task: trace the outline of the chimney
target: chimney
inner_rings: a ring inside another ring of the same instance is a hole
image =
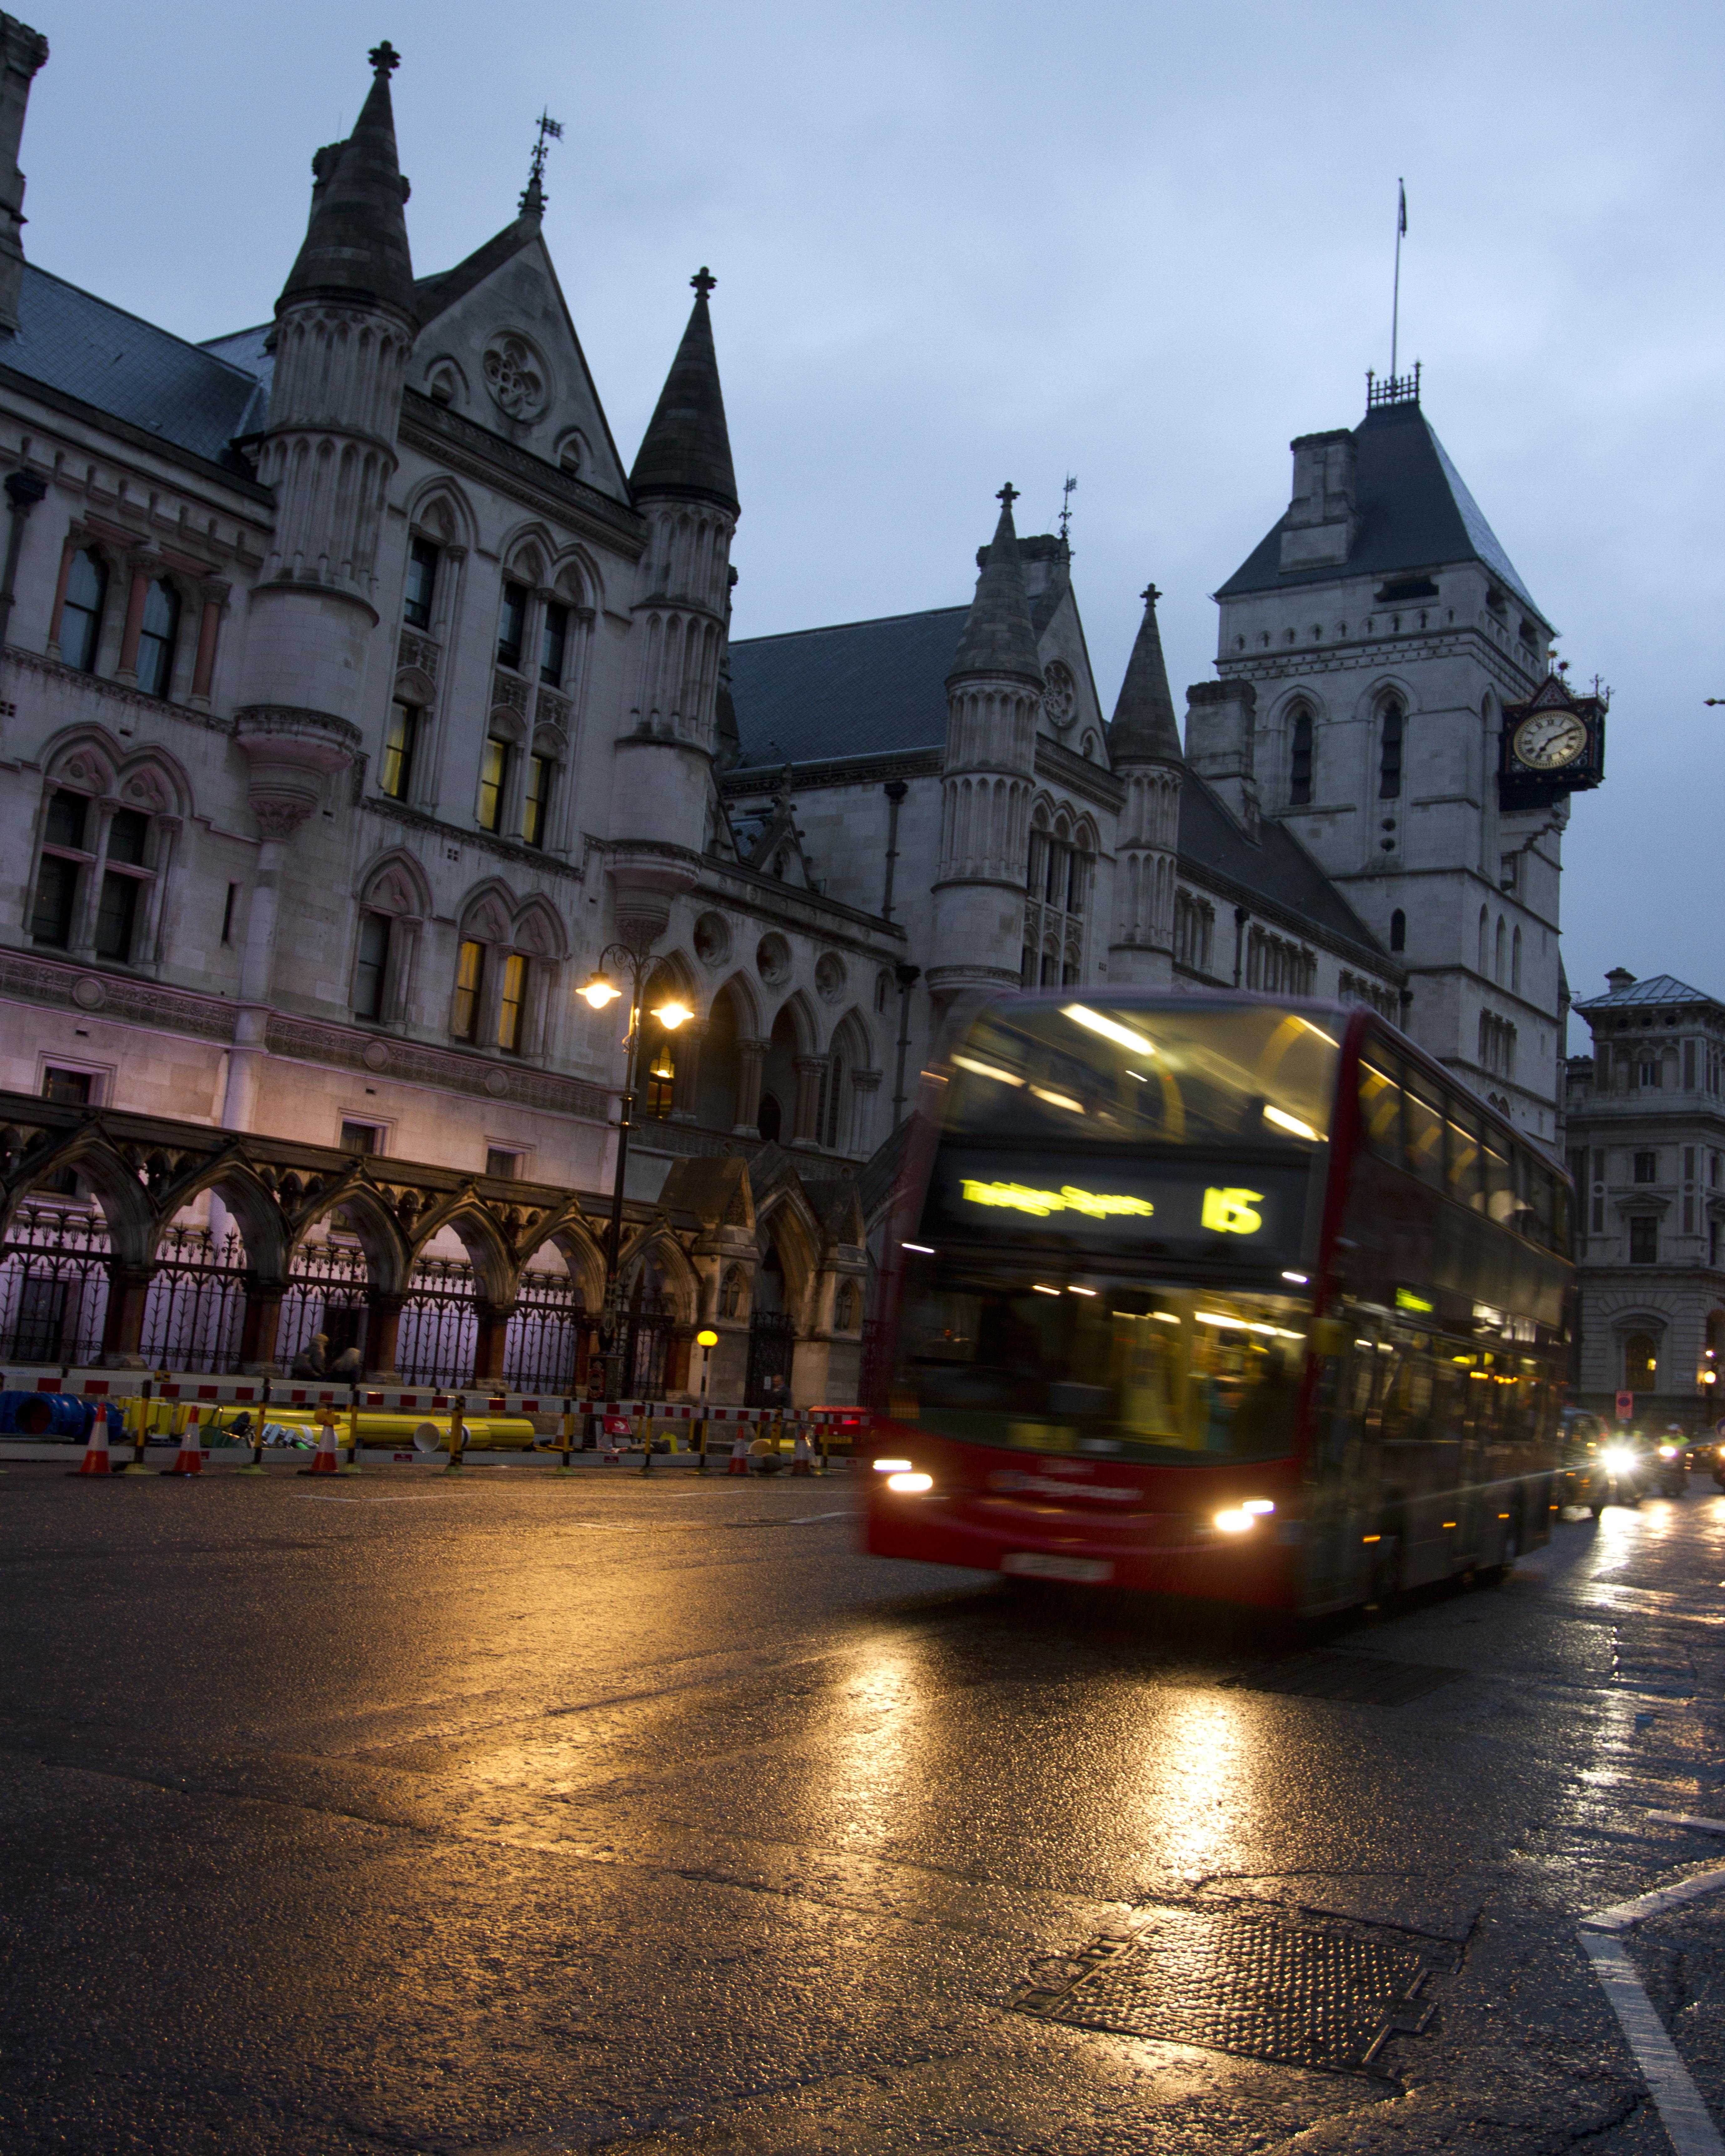
[[[17,163],[33,77],[49,56],[46,38],[9,15],[0,13],[0,330],[8,334],[18,331],[24,254],[22,240],[25,179]]]
[[[1631,972],[1620,967],[1609,970],[1605,977],[1609,992],[1615,993],[1635,984],[1636,978]]]
[[[1348,558],[1359,525],[1355,502],[1355,442],[1351,430],[1341,429],[1297,438],[1291,444],[1294,459],[1292,501],[1283,521],[1279,567],[1283,572],[1341,566]]]
[[[1255,690],[1250,683],[1236,679],[1194,684],[1187,690],[1186,760],[1189,769],[1209,784],[1238,824],[1255,842],[1258,837],[1259,802],[1254,769]]]

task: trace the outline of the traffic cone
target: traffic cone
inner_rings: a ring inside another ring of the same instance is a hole
[[[160,1472],[173,1476],[190,1476],[201,1474],[203,1467],[203,1454],[198,1431],[198,1408],[192,1407],[187,1411],[179,1451],[172,1467]]]
[[[810,1476],[813,1473],[811,1450],[806,1430],[799,1429],[794,1439],[793,1457],[789,1472],[793,1476]]]
[[[88,1438],[85,1452],[79,1470],[72,1471],[78,1476],[109,1476],[111,1473],[109,1444],[109,1409],[103,1407],[97,1409]]]
[[[335,1419],[332,1412],[326,1409],[321,1411],[322,1424],[319,1445],[311,1465],[306,1469],[296,1471],[300,1476],[323,1475],[334,1476],[339,1472],[339,1464],[335,1438]]]
[[[748,1445],[744,1429],[739,1427],[726,1471],[729,1475],[747,1476],[749,1471]]]

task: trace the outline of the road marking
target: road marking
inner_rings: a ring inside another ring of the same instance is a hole
[[[1646,1816],[1654,1822],[1717,1834],[1725,1834],[1725,1820],[1662,1810],[1651,1810]]]
[[[432,1502],[442,1493],[426,1492],[419,1495],[370,1498],[350,1497],[324,1493],[294,1493],[300,1502],[329,1502],[364,1505],[402,1502]]]
[[[792,1519],[786,1523],[792,1524],[807,1524],[834,1519],[857,1517],[849,1507],[839,1510],[811,1516],[803,1516]]]
[[[1580,1938],[1641,2071],[1675,2156],[1725,2156],[1725,2144],[1715,2129],[1699,2093],[1619,1940],[1584,1928]]]
[[[1643,1919],[1725,1888],[1725,1867],[1715,1867],[1669,1887],[1585,1916],[1579,1920],[1584,1932],[1616,1933],[1630,1928]]]

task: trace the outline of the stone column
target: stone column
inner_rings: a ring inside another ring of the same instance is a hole
[[[798,1056],[793,1062],[798,1082],[792,1144],[800,1147],[818,1147],[822,1141],[819,1128],[821,1080],[830,1070],[826,1059],[817,1056]]]
[[[203,581],[200,587],[204,602],[200,624],[190,701],[193,709],[208,710],[220,617],[231,592],[231,585],[219,579],[210,578]]]
[[[850,1075],[851,1098],[849,1108],[850,1123],[844,1149],[855,1152],[870,1152],[869,1125],[871,1119],[873,1101],[881,1083],[884,1072],[878,1069],[853,1070]]]
[[[368,1292],[365,1357],[367,1378],[395,1382],[399,1324],[407,1296],[371,1288]]]
[[[670,1121],[688,1123],[696,1121],[700,1061],[705,1028],[700,1022],[691,1019],[672,1034],[675,1075]]]
[[[242,1369],[248,1375],[273,1375],[275,1371],[275,1356],[280,1311],[285,1285],[280,1281],[264,1281],[248,1275],[239,1353]]]
[[[69,956],[87,959],[92,957],[100,898],[100,868],[105,855],[107,835],[114,815],[122,804],[116,798],[110,796],[95,800],[95,825],[93,832],[86,826],[85,837],[92,859],[90,865],[82,876],[75,902],[73,929],[69,947]]]
[[[501,1389],[507,1330],[516,1308],[514,1303],[496,1304],[482,1299],[476,1301],[477,1334],[475,1342],[473,1384],[475,1388],[484,1386],[495,1391]]]
[[[145,607],[150,587],[162,567],[161,557],[142,550],[131,552],[126,559],[132,575],[115,679],[122,684],[136,685],[136,662]]]
[[[57,660],[61,657],[59,645],[64,613],[72,564],[86,534],[82,526],[74,521],[69,527],[64,544],[52,609],[45,651],[49,659]]]
[[[109,1286],[101,1346],[101,1363],[105,1368],[141,1368],[146,1366],[139,1348],[149,1289],[157,1269],[154,1264],[136,1265],[113,1257],[107,1261]]]
[[[738,1040],[737,1119],[732,1134],[756,1138],[758,1135],[757,1120],[764,1069],[769,1043],[765,1038]]]
[[[134,964],[148,964],[156,962],[161,955],[162,920],[169,874],[177,839],[183,827],[181,818],[159,815],[151,819],[153,879],[146,887],[143,921],[138,924],[131,958]]]

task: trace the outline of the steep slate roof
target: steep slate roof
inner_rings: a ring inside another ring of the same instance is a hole
[[[1717,1003],[1721,999],[1690,986],[1666,973],[1636,981],[1602,995],[1575,1002],[1573,1007],[1579,1014],[1668,1004]]]
[[[1317,862],[1285,824],[1272,817],[1261,819],[1255,844],[1228,813],[1206,783],[1188,771],[1181,783],[1178,840],[1179,855],[1199,868],[1229,880],[1312,921],[1315,928],[1351,942],[1378,959],[1386,957],[1376,936],[1348,905]]]
[[[1016,677],[1040,685],[1043,680],[1011,511],[1012,488],[1004,490],[1002,509],[994,536],[982,567],[964,628],[947,676],[948,680],[974,675]]]
[[[1330,582],[1343,575],[1389,575],[1471,560],[1483,563],[1537,613],[1539,610],[1415,400],[1373,407],[1354,432],[1356,458],[1355,495],[1361,524],[1346,565],[1280,572],[1281,520],[1216,595],[1218,598]]]
[[[234,438],[261,425],[264,408],[255,374],[210,350],[191,344],[28,263],[23,266],[18,332],[0,348],[0,365],[213,462],[234,462],[228,446]]]
[[[773,766],[875,753],[942,747],[946,737],[947,709],[945,684],[970,609],[955,607],[734,642],[729,647],[731,680],[743,766]]]
[[[664,493],[714,499],[736,511],[738,500],[707,297],[711,281],[704,268],[694,280],[697,298],[629,475],[630,489],[637,499],[646,494]]]
[[[1178,765],[1183,762],[1181,739],[1168,683],[1155,609],[1158,593],[1153,584],[1145,593],[1145,608],[1108,733],[1111,758],[1117,767],[1127,762],[1158,762]]]

